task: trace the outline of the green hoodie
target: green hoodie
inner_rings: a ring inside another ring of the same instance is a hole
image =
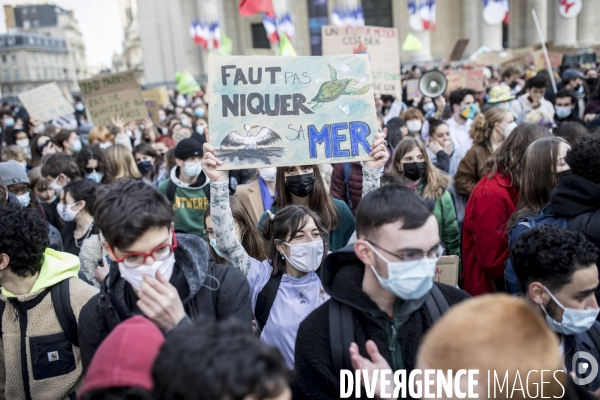
[[[50,287],[66,279],[77,277],[80,269],[80,264],[79,257],[68,253],[56,251],[48,247],[45,251],[44,261],[38,277],[30,292],[31,293]],[[2,293],[7,297],[15,297],[15,295],[2,288]]]

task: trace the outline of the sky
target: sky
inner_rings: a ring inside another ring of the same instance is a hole
[[[38,1],[0,0],[0,34],[6,33],[4,5],[33,4],[44,4],[49,3],[57,5],[65,9],[74,11],[74,15],[78,22],[85,46],[88,66],[97,66],[102,65],[106,67],[112,67],[112,57],[114,53],[120,53],[122,50],[123,32],[119,12],[118,0],[42,0]]]

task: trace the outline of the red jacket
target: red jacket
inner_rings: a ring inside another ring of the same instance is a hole
[[[492,279],[502,281],[504,280],[505,261],[509,258],[508,237],[506,231],[506,224],[511,215],[515,212],[518,201],[518,192],[513,185],[509,175],[505,176],[498,172],[492,179],[488,179],[488,175],[484,176],[474,188],[467,203],[463,225],[462,256],[463,274],[463,289],[473,296],[493,292],[494,288]]]

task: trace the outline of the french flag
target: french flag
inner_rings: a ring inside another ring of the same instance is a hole
[[[289,37],[287,38],[291,38],[294,36],[295,32],[295,27],[292,21],[291,16],[290,14],[286,12],[286,13],[282,15],[279,19],[277,26],[278,29],[277,29],[280,36],[284,33]]]
[[[279,41],[279,37],[277,29],[277,22],[274,16],[268,16],[266,13],[263,17],[263,25],[266,31],[267,36],[271,44],[272,43],[276,43]]]
[[[421,3],[419,11],[419,14],[422,20],[424,29],[429,30],[435,31],[435,26],[436,22],[435,15],[436,7],[435,0],[426,0]]]

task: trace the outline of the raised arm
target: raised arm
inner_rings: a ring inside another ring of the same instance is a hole
[[[370,156],[374,158],[374,160],[363,162],[363,176],[362,195],[363,197],[370,192],[380,187],[380,181],[381,169],[389,159],[389,155],[385,143],[385,138],[387,134],[387,127],[383,132],[379,132],[374,139]]]

